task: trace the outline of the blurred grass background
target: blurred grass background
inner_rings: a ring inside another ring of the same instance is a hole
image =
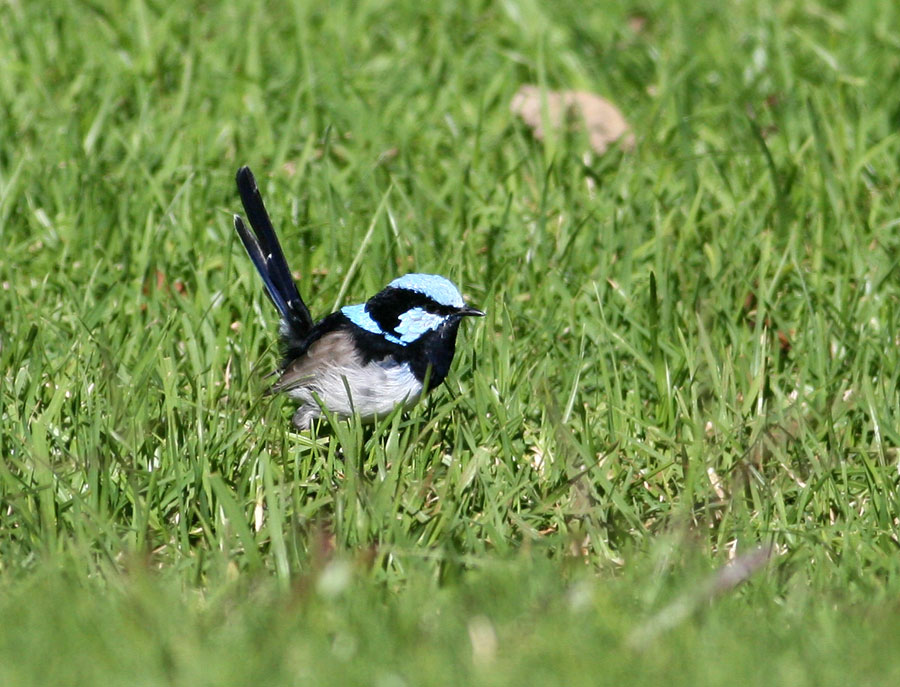
[[[871,2],[506,2],[163,3],[134,0],[57,3],[10,1],[0,4],[0,613],[0,684],[647,684],[897,684],[900,402],[898,172],[900,8]],[[275,314],[233,234],[234,172],[243,163],[253,167],[307,302],[320,317],[342,302],[359,302],[405,271],[437,272],[452,278],[489,317],[463,327],[451,378],[428,401],[371,429],[341,422],[319,438],[289,432],[290,402],[260,396],[276,357]],[[585,137],[574,131],[537,140],[509,111],[510,98],[525,83],[593,91],[617,103],[633,126],[636,148],[587,156]],[[745,585],[712,599],[708,576],[758,546],[773,547],[770,563]]]

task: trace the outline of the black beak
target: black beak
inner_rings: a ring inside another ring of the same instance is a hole
[[[483,316],[486,314],[484,312],[476,308],[465,306],[458,309],[456,314],[463,316]]]

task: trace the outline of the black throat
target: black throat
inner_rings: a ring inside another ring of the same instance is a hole
[[[461,317],[455,316],[450,318],[437,329],[428,332],[414,342],[406,346],[407,352],[405,357],[417,379],[423,383],[428,380],[427,391],[439,386],[445,379],[449,371],[455,352],[456,340]]]

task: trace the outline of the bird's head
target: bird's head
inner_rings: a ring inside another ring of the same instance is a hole
[[[363,304],[343,307],[342,311],[353,323],[372,333],[379,334],[390,342],[405,346],[418,341],[424,337],[430,338],[433,332],[439,336],[443,333],[452,334],[454,339],[457,325],[463,316],[484,316],[482,311],[466,305],[457,287],[449,280],[439,275],[423,274],[407,274],[392,281],[386,287]]]

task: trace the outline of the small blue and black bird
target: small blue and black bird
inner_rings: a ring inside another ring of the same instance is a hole
[[[455,284],[440,275],[410,274],[397,278],[363,304],[347,305],[315,323],[297,289],[251,170],[246,166],[239,169],[236,176],[237,187],[253,233],[248,230],[239,214],[234,216],[234,226],[281,317],[280,331],[283,356],[278,371],[279,377],[268,393],[284,392],[301,404],[291,419],[295,427],[305,431],[322,413],[322,407],[343,418],[358,413],[365,421],[384,416],[400,405],[409,405],[444,381],[453,359],[459,323],[464,316],[484,316],[483,311],[467,306]]]

